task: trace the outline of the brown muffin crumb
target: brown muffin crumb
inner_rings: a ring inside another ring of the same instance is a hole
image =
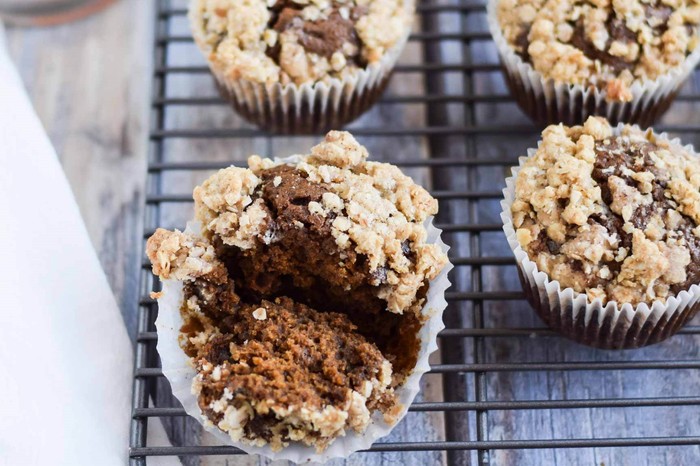
[[[376,347],[364,339],[345,315],[336,313],[321,313],[287,298],[277,298],[275,302],[263,301],[258,305],[242,305],[221,321],[220,334],[212,337],[198,350],[197,361],[199,400],[200,407],[210,421],[227,432],[235,441],[244,438],[257,442],[263,440],[276,449],[283,447],[291,440],[301,441],[321,449],[347,429],[362,431],[366,428],[373,410],[395,403],[389,384],[391,380],[391,366]],[[261,314],[264,309],[265,319],[257,317]]]
[[[338,265],[332,265],[343,277],[333,277],[320,271],[313,272],[313,266],[306,265],[304,269],[328,280],[336,280],[338,284],[350,276],[346,274],[346,258],[352,263],[355,256],[364,262],[365,271],[371,275],[375,296],[386,302],[386,308],[393,313],[417,312],[421,309],[423,300],[416,295],[426,282],[435,278],[446,262],[446,258],[437,246],[425,244],[426,232],[422,222],[437,212],[437,201],[396,167],[385,163],[367,162],[367,151],[347,132],[330,131],[322,143],[312,148],[309,155],[299,156],[299,161],[287,168],[277,168],[273,160],[252,156],[249,160],[250,169],[232,167],[219,171],[194,190],[195,212],[207,231],[219,238],[224,245],[233,246],[252,255],[265,254],[278,241],[285,241],[285,235],[306,234],[305,230],[324,239],[325,251],[337,250]],[[343,283],[353,289],[363,283],[351,280]]]
[[[392,366],[375,345],[367,340],[344,313],[320,312],[285,296],[253,303],[243,302],[236,292],[233,280],[220,280],[221,263],[216,261],[209,267],[198,268],[185,265],[198,257],[196,249],[202,243],[189,234],[159,230],[149,242],[148,252],[152,261],[164,253],[155,247],[179,243],[177,254],[184,259],[169,268],[168,272],[184,281],[184,299],[181,311],[184,323],[181,329],[181,346],[193,360],[198,374],[192,386],[207,421],[228,433],[234,441],[242,440],[255,445],[269,444],[274,449],[280,449],[292,441],[301,441],[322,451],[329,443],[349,429],[361,432],[367,427],[372,412],[378,410],[387,414],[387,421],[392,422],[391,410],[397,403],[392,390]]]

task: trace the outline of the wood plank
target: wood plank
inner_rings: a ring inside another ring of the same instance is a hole
[[[124,0],[91,17],[78,22],[47,28],[7,28],[8,48],[25,83],[35,108],[57,151],[78,203],[92,241],[117,299],[132,338],[136,327],[139,264],[142,246],[138,232],[141,228],[148,124],[149,80],[152,52],[150,48],[153,20],[153,4],[139,0]]]

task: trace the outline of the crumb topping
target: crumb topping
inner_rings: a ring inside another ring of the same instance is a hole
[[[212,65],[226,76],[264,83],[312,83],[333,78],[343,78],[380,61],[386,52],[399,42],[411,26],[413,1],[403,0],[191,0],[190,19],[196,43],[206,54]]]
[[[311,153],[300,157],[294,168],[304,176],[286,186],[279,172],[274,172],[270,189],[288,191],[301,183],[316,194],[306,193],[292,203],[278,207],[274,210],[300,209],[311,213],[319,223],[323,219],[339,250],[350,250],[367,258],[367,272],[376,276],[377,296],[386,301],[388,310],[395,313],[420,310],[422,302],[416,298],[419,290],[439,273],[447,259],[437,245],[425,244],[426,232],[422,222],[437,212],[437,201],[393,165],[366,161],[368,152],[347,132],[331,131],[324,141],[311,149]],[[252,155],[249,159],[249,169],[231,167],[218,172],[194,191],[196,216],[209,232],[217,236],[224,243],[244,250],[258,248],[280,241],[280,232],[261,196],[261,178],[278,163]],[[299,228],[305,228],[304,223],[296,219]]]
[[[248,304],[238,296],[234,282],[227,277],[223,263],[215,259],[206,266],[199,261],[187,261],[201,257],[198,249],[208,241],[188,234],[159,230],[148,243],[148,254],[158,272],[184,281],[184,300],[181,309],[182,321],[180,345],[191,358],[197,374],[192,387],[207,422],[223,430],[234,440],[256,445],[269,444],[273,450],[279,450],[293,441],[299,441],[323,451],[333,440],[351,430],[362,432],[367,428],[372,413],[379,410],[390,424],[396,421],[394,414],[397,403],[392,386],[392,366],[376,346],[365,338],[344,313],[320,312],[285,296]],[[173,255],[184,259],[170,262],[169,268],[160,267],[160,257]]]
[[[667,299],[700,282],[700,160],[685,148],[653,134],[626,125],[617,136],[605,119],[591,117],[581,126],[568,127],[557,125],[546,128],[536,153],[526,161],[517,176],[512,214],[518,241],[539,269],[566,288],[587,294],[591,300],[598,298],[633,304]]]
[[[225,283],[226,271],[223,265],[218,259],[213,246],[206,240],[188,235],[178,231],[172,232],[164,229],[158,228],[148,241],[146,252],[152,263],[153,273],[164,279],[172,279],[181,281],[203,277],[207,277],[209,281],[219,284]]]
[[[608,101],[631,101],[630,85],[636,80],[654,80],[680,66],[697,45],[700,19],[700,1],[690,0],[500,0],[497,9],[498,19],[505,38],[518,54],[544,76],[559,82],[584,85],[591,84],[605,91]]]
[[[219,236],[228,244],[244,248],[253,247],[250,237],[260,233],[264,226],[262,222],[264,215],[260,202],[253,203],[252,195],[260,181],[251,171],[241,168],[231,167],[204,181],[202,185],[195,188],[193,195],[197,208],[197,219],[203,223],[210,231]]]

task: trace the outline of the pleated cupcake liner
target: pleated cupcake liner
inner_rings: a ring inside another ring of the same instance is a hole
[[[305,134],[324,133],[333,129],[339,129],[357,118],[373,106],[382,94],[388,83],[397,61],[406,44],[411,31],[410,25],[406,25],[405,32],[395,45],[386,51],[380,61],[358,70],[341,79],[333,77],[323,82],[297,84],[264,83],[238,78],[232,78],[214,64],[207,61],[220,93],[240,115],[250,122],[268,131],[283,134]],[[206,56],[211,52],[210,47],[197,38],[202,35],[201,31],[193,30],[195,41]],[[405,0],[404,6],[412,19],[415,11],[415,0]]]
[[[430,282],[421,314],[425,320],[418,333],[420,344],[415,369],[395,391],[400,407],[396,423],[391,425],[385,422],[381,413],[377,411],[372,414],[371,421],[365,432],[346,431],[346,435],[335,439],[324,452],[318,453],[314,447],[298,442],[292,442],[280,451],[273,451],[269,445],[255,446],[241,442],[234,442],[229,435],[212,424],[202,412],[197,402],[197,396],[192,393],[192,384],[197,374],[189,358],[180,346],[180,332],[183,322],[180,312],[184,298],[182,281],[162,280],[162,294],[158,301],[158,316],[155,323],[158,335],[157,349],[161,359],[163,373],[171,385],[173,395],[180,401],[187,414],[198,420],[204,428],[223,444],[237,447],[249,454],[258,454],[273,460],[289,460],[297,463],[314,462],[325,462],[335,458],[346,458],[356,451],[370,448],[373,443],[389,434],[405,415],[420,389],[420,382],[423,375],[430,370],[429,357],[437,348],[437,334],[445,328],[442,317],[446,305],[445,294],[450,285],[448,274],[453,266],[449,262],[437,277]],[[441,240],[441,230],[435,227],[432,217],[426,220],[427,244],[437,244],[446,255],[450,248]],[[197,234],[202,230],[197,222],[190,222],[185,232]]]
[[[608,101],[606,90],[597,88],[593,83],[585,85],[557,82],[553,79],[547,78],[522,59],[504,37],[497,16],[498,0],[489,0],[487,4],[487,21],[501,60],[507,84],[521,109],[538,124],[542,125],[562,123],[569,125],[581,124],[590,116],[604,116],[614,125],[621,123],[638,124],[643,127],[651,126],[671,105],[687,78],[700,61],[700,46],[687,56],[682,64],[654,80],[636,80],[631,86],[632,100],[628,102]]]
[[[608,302],[604,304],[600,298],[590,301],[587,295],[570,288],[562,288],[558,280],[553,280],[544,272],[540,271],[517,240],[511,209],[515,198],[515,180],[527,160],[535,154],[536,149],[529,149],[526,157],[519,158],[519,166],[512,169],[512,176],[506,179],[506,186],[503,191],[504,198],[501,202],[503,229],[508,243],[515,256],[520,280],[527,300],[546,324],[552,329],[573,340],[590,346],[607,349],[632,349],[658,343],[677,333],[700,309],[700,287],[696,284],[664,301],[656,300],[651,303],[640,303],[634,306],[629,303]],[[680,140],[668,138],[663,132],[656,138],[669,140],[672,144],[682,146]],[[619,124],[612,133],[619,135],[623,125]],[[683,148],[694,154],[692,145],[687,145]]]

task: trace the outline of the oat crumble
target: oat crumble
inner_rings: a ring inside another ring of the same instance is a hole
[[[512,213],[518,241],[539,269],[563,286],[585,294],[592,300],[597,298],[635,305],[642,302],[663,301],[700,282],[700,160],[683,147],[653,134],[626,125],[617,136],[604,118],[591,117],[581,126],[552,125],[545,129],[538,150],[523,166],[517,176]]]
[[[596,86],[605,92],[608,101],[629,101],[633,98],[630,87],[634,81],[654,80],[680,66],[697,45],[700,19],[700,3],[696,0],[588,0],[499,0],[497,8],[498,19],[506,40],[522,58],[545,77],[564,83]]]
[[[413,5],[412,0],[191,0],[190,19],[196,44],[203,50],[211,64],[218,72],[232,79],[243,79],[259,83],[305,84],[337,78],[342,79],[380,61],[384,54],[403,38],[410,27]]]
[[[446,262],[446,258],[437,245],[425,244],[426,234],[423,222],[437,211],[437,201],[394,165],[366,161],[368,152],[348,132],[330,131],[323,142],[312,148],[310,154],[301,156],[294,168],[305,181],[316,187],[318,201],[306,197],[305,207],[311,213],[310,224],[323,219],[334,239],[338,249],[367,257],[367,272],[376,276],[372,283],[379,298],[386,301],[387,309],[393,313],[419,312],[423,301],[415,297],[426,282],[435,278]],[[278,232],[262,197],[252,198],[258,188],[264,185],[273,192],[287,188],[279,171],[269,171],[280,165],[270,160],[251,155],[248,169],[232,167],[221,170],[194,190],[196,218],[213,234],[225,244],[245,250],[258,248],[279,241]],[[271,183],[264,183],[262,178],[267,171]],[[300,228],[305,225],[298,220],[294,220]]]

